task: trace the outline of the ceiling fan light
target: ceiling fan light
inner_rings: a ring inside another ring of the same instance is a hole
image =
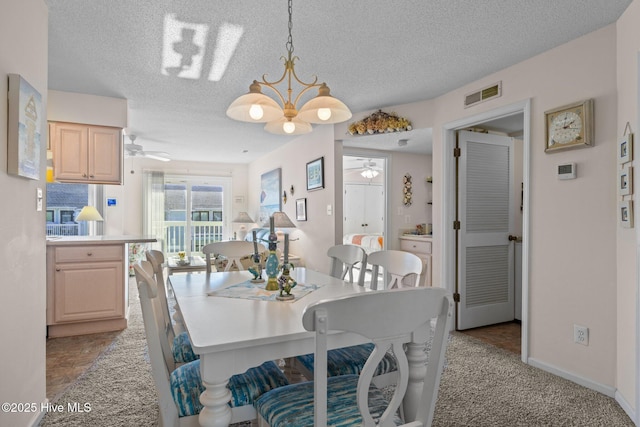
[[[379,172],[375,170],[371,169],[366,169],[362,171],[361,174],[364,178],[371,179],[372,179],[378,176],[379,174]]]
[[[312,126],[307,122],[301,120],[296,117],[290,120],[284,117],[280,117],[279,119],[266,123],[264,129],[269,132],[274,134],[285,135],[299,135],[309,133],[312,131]],[[285,129],[285,125],[287,125],[287,129],[291,129],[290,125],[293,125],[293,129],[290,133]]]
[[[235,120],[254,123],[264,123],[275,120],[282,116],[283,111],[276,101],[260,92],[260,87],[258,83],[254,82],[250,88],[250,92],[239,97],[229,106],[226,112],[227,116]]]
[[[324,83],[320,86],[318,95],[310,100],[302,106],[298,113],[299,118],[310,123],[321,124],[328,124],[344,122],[352,117],[352,114],[348,107],[340,100],[330,95],[330,90]]]

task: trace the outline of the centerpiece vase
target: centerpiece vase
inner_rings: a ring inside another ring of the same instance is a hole
[[[265,270],[268,277],[267,283],[265,289],[271,291],[275,291],[279,290],[278,280],[277,280],[279,261],[276,254],[277,240],[277,236],[275,233],[274,218],[270,216],[270,232],[268,240],[269,240],[269,254],[266,261]]]

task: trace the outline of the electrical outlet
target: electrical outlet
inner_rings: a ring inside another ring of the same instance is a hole
[[[589,340],[589,330],[587,327],[574,324],[574,342],[580,344],[587,346],[588,346]]]

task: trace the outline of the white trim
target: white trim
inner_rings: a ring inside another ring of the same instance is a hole
[[[620,392],[616,389],[615,394],[615,400],[630,418],[632,420],[636,419],[636,414],[633,408]]]
[[[40,410],[36,412],[27,425],[31,427],[35,427],[39,426],[47,412],[46,410],[41,410],[44,406],[44,408],[48,407],[48,405],[57,403],[53,402],[47,398],[45,398],[44,402],[41,402],[39,408]],[[65,409],[66,411],[66,406]]]
[[[529,352],[529,323],[528,319],[529,311],[529,249],[531,244],[530,237],[530,211],[529,207],[530,181],[530,154],[531,150],[530,131],[531,99],[528,99],[473,116],[447,123],[443,127],[443,144],[442,163],[443,177],[441,186],[442,202],[442,242],[441,283],[445,284],[449,290],[453,291],[455,272],[455,235],[451,226],[454,220],[455,204],[455,193],[454,189],[455,171],[454,159],[451,154],[455,143],[455,134],[456,130],[475,125],[491,120],[516,114],[523,113],[523,234],[522,257],[522,312],[521,359],[523,363],[527,363]]]
[[[573,382],[577,384],[603,394],[609,397],[614,398],[616,394],[616,388],[599,383],[598,383],[581,376],[542,362],[534,358],[529,358],[528,363],[532,366]]]
[[[637,242],[640,242],[640,231],[638,230],[639,226],[637,225],[635,233],[636,237],[636,293],[635,316],[636,325],[635,330],[636,334],[635,341],[635,401],[636,417],[632,417],[636,426],[640,426],[640,264],[639,260],[640,252],[640,247]],[[640,52],[637,56],[638,83],[640,83]],[[640,84],[638,85],[637,100],[637,105],[640,105]],[[637,113],[636,123],[640,123],[640,109]],[[640,209],[636,209],[634,213],[636,216],[640,215]],[[635,160],[631,163],[635,166],[637,162]],[[637,220],[635,224],[639,224],[640,224]],[[636,149],[636,153],[640,152]],[[636,174],[636,180],[638,179]]]

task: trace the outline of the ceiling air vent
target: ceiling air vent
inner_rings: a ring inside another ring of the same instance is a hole
[[[467,108],[474,105],[488,100],[494,98],[501,96],[501,82],[488,86],[482,89],[472,93],[466,94],[464,100],[464,107]]]

